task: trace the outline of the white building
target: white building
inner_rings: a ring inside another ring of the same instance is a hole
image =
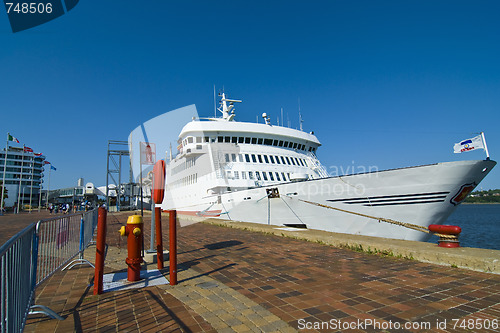
[[[0,153],[0,181],[3,181],[4,167],[5,164],[5,188],[7,191],[7,198],[4,199],[4,208],[12,207],[17,204],[19,196],[21,205],[29,205],[31,196],[32,206],[37,206],[39,201],[39,193],[43,179],[45,155],[36,156],[33,152],[23,151],[23,147],[9,147],[7,155],[7,160],[5,160],[5,147]]]

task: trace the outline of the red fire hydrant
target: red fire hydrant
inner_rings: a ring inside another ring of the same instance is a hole
[[[126,227],[123,225],[119,231],[121,236],[127,236],[128,257],[126,258],[126,262],[128,266],[128,270],[127,279],[132,282],[140,280],[140,276],[141,264],[143,260],[141,256],[142,242],[143,225],[142,216],[138,215],[133,215],[128,218]]]

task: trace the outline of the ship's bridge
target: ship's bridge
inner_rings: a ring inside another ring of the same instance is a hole
[[[215,143],[254,144],[261,145],[274,146],[282,148],[295,149],[299,151],[310,152],[314,153],[321,144],[313,133],[308,133],[290,128],[265,124],[230,121],[206,121],[195,120],[185,125],[179,136],[179,142],[178,150],[182,153],[183,148],[190,149],[205,143]]]

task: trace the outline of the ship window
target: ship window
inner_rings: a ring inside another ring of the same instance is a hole
[[[251,141],[252,144],[256,144],[257,140],[257,138],[252,138]]]
[[[202,149],[202,145],[196,145],[196,149],[202,150],[200,149]]]
[[[280,177],[278,172],[275,172],[276,177],[277,181],[281,181]]]
[[[262,138],[258,138],[258,139],[257,143],[260,144],[264,143],[263,142],[263,139]]]
[[[203,142],[207,143],[210,142],[210,138],[207,136],[205,136],[204,139],[205,141]]]
[[[248,164],[250,162],[250,158],[249,154],[245,154],[245,159]]]
[[[282,163],[282,164],[286,164],[286,162],[283,156],[280,156]]]
[[[262,175],[265,181],[269,180],[268,179],[266,172],[262,172]]]
[[[251,154],[253,163],[257,163],[256,157],[253,153],[252,156]]]
[[[285,164],[291,165],[289,157],[284,157],[286,158],[286,162],[288,162]]]
[[[202,141],[202,137],[196,137],[196,143],[201,143]]]
[[[272,172],[269,172],[269,176],[271,181],[274,181],[274,177]]]
[[[225,154],[225,160],[227,164],[230,160],[229,159],[229,154]]]
[[[273,146],[277,146],[278,142],[278,140],[274,140],[273,142]]]
[[[259,172],[257,171],[256,170],[255,175],[257,180],[261,180],[261,177]]]
[[[231,139],[231,143],[237,143],[238,138],[236,137],[232,137]]]
[[[298,144],[296,142],[293,144],[293,148],[296,149]]]
[[[290,173],[288,173],[286,174],[288,179],[290,180]]]
[[[295,161],[293,157],[290,158],[290,159],[293,165],[296,165]]]
[[[226,136],[224,141],[227,143],[231,142],[230,141],[230,137],[228,136]]]
[[[260,155],[257,156],[258,158],[259,163],[263,163],[262,160],[262,156]]]
[[[227,172],[227,178],[230,179],[232,178],[231,172],[229,169]]]
[[[275,164],[275,161],[273,155],[269,155],[270,160],[272,164]]]
[[[246,179],[247,177],[246,176],[246,172],[244,171],[242,171],[242,179]]]
[[[300,144],[299,147],[300,150],[304,150],[304,145],[302,144]]]
[[[305,166],[302,159],[298,159],[299,163],[303,166]]]
[[[286,140],[284,143],[284,147],[287,148],[288,147],[288,143]]]
[[[279,156],[275,156],[276,162],[277,164],[281,164]]]
[[[272,139],[265,139],[264,141],[264,145],[272,145]]]
[[[312,148],[312,149],[313,154],[316,150],[316,148]]]
[[[249,179],[254,179],[253,172],[251,171],[249,171]]]
[[[279,147],[282,147],[283,146],[283,142],[281,139],[278,144]]]
[[[246,144],[250,144],[250,138],[249,137],[245,137],[245,142]]]
[[[239,179],[239,172],[238,171],[234,171],[234,179]]]
[[[268,156],[267,155],[263,155],[265,163],[269,163]]]
[[[193,143],[193,137],[188,137],[187,139],[188,143]]]
[[[312,147],[309,147],[309,151],[313,150],[312,149]]]
[[[238,139],[238,143],[244,143],[244,137],[239,137]]]
[[[231,154],[232,162],[236,162],[236,155],[235,154]]]
[[[238,155],[239,161],[239,162],[243,162],[243,155],[241,154]]]
[[[218,138],[217,142],[222,143],[223,141],[223,137],[222,136],[218,136]]]

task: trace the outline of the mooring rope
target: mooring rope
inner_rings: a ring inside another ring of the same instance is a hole
[[[415,230],[427,233],[431,233],[438,236],[442,238],[451,239],[457,239],[457,235],[448,235],[436,233],[431,232],[426,228],[422,226],[414,224],[402,222],[390,219],[379,217],[372,216],[364,214],[337,208],[322,204],[301,199],[297,199],[300,201],[317,206],[329,209],[331,209],[347,213],[364,217],[392,224],[397,225]]]

